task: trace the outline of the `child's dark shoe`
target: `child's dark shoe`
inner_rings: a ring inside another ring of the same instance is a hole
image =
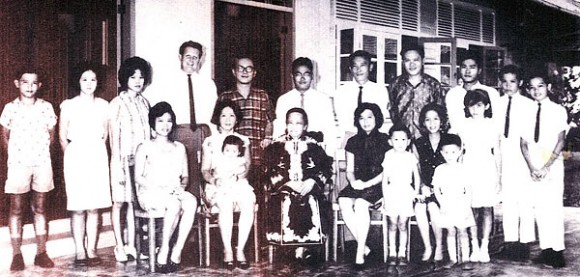
[[[21,253],[14,255],[12,261],[10,268],[11,271],[20,271],[24,270],[25,266],[23,259],[23,257]]]
[[[46,252],[45,252],[38,254],[35,256],[34,265],[39,266],[43,268],[50,268],[54,267],[54,263],[53,262],[48,256]]]

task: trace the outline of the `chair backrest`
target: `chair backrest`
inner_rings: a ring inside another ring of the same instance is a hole
[[[346,185],[346,151],[343,149],[336,149],[334,157],[334,168],[335,172],[334,177],[334,187],[332,190],[332,195],[331,200],[334,204],[337,200],[338,194]]]
[[[201,172],[202,147],[204,140],[211,135],[211,130],[207,124],[197,124],[197,129],[194,133],[192,144],[195,150],[196,148],[195,159],[196,157],[195,163],[190,164],[192,176],[189,178],[193,178],[191,184],[199,190],[197,196],[202,196],[204,187],[205,181]]]

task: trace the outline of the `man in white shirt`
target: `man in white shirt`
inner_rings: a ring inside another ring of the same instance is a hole
[[[482,70],[481,65],[481,59],[477,52],[470,50],[465,53],[460,65],[460,76],[463,81],[463,86],[456,86],[449,90],[445,98],[445,104],[448,112],[449,122],[451,127],[450,132],[456,134],[461,128],[466,118],[464,108],[464,98],[468,90],[481,89],[487,92],[490,99],[492,115],[493,120],[498,118],[497,114],[498,102],[500,96],[498,91],[491,87],[484,85],[479,82],[479,78]]]
[[[339,87],[334,96],[334,106],[339,125],[339,136],[346,140],[358,131],[354,125],[354,111],[361,102],[377,103],[386,120],[388,117],[387,107],[389,103],[389,95],[385,86],[376,83],[369,80],[369,74],[372,70],[371,58],[371,54],[363,50],[357,50],[349,56],[349,67],[353,80],[345,83]],[[382,132],[387,132],[388,130],[384,124],[381,129]],[[387,119],[385,122],[389,122]]]
[[[197,124],[207,124],[212,132],[216,131],[216,127],[211,122],[213,111],[217,98],[217,90],[213,80],[199,74],[203,52],[203,47],[199,42],[187,41],[180,46],[179,51],[180,70],[175,70],[174,72],[160,73],[164,78],[160,78],[163,83],[158,83],[151,87],[144,95],[152,105],[162,101],[169,102],[176,116],[175,139],[185,145],[188,157],[189,179],[188,191],[198,198],[201,196],[199,183],[202,179],[196,153],[201,150],[200,132],[204,131],[197,128]]]
[[[309,120],[308,131],[318,131],[324,133],[324,142],[326,146],[326,152],[333,156],[337,145],[337,131],[331,99],[325,94],[316,90],[311,87],[313,79],[313,62],[308,58],[304,57],[300,57],[292,62],[292,77],[295,88],[280,96],[277,101],[276,108],[276,118],[274,122],[274,131],[273,135],[275,138],[284,134],[286,129],[286,112],[290,109],[296,107],[302,108],[306,111]]]

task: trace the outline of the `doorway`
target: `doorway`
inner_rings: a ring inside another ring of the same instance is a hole
[[[293,57],[293,24],[292,13],[224,2],[216,1],[215,6],[214,26],[215,64],[215,82],[219,93],[232,89],[235,85],[235,80],[232,74],[231,69],[234,58],[240,56],[251,57],[258,72],[254,81],[254,87],[265,89],[274,103],[278,96],[292,89],[291,74],[291,64]]]

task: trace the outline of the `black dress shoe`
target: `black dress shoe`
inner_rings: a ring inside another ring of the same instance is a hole
[[[362,264],[355,263],[353,266],[353,269],[356,271],[361,271],[365,270],[366,267],[364,263]]]
[[[165,274],[168,273],[168,265],[166,264],[162,264],[156,263],[155,266],[155,270],[156,272]]]
[[[550,265],[555,268],[562,268],[566,266],[566,263],[563,254],[563,250],[559,251],[554,251],[553,255],[553,259],[550,261]]]
[[[87,266],[88,264],[88,259],[84,258],[85,259],[76,259],[75,257],[74,264],[76,266]]]
[[[224,261],[223,264],[223,268],[228,270],[229,271],[233,271],[235,267],[233,261]]]
[[[11,271],[20,271],[24,270],[25,266],[23,259],[23,257],[21,253],[14,255],[12,261],[10,268]]]
[[[170,273],[177,272],[179,269],[180,263],[176,263],[170,260],[168,264],[167,265],[167,269],[168,273]]]
[[[45,252],[38,254],[35,256],[34,265],[39,266],[43,268],[50,268],[54,267],[54,263],[53,262],[48,256],[46,252]]]
[[[551,262],[554,258],[554,254],[555,252],[552,248],[548,248],[541,251],[541,254],[537,257],[531,260],[535,264],[542,264],[546,265],[551,266]]]

